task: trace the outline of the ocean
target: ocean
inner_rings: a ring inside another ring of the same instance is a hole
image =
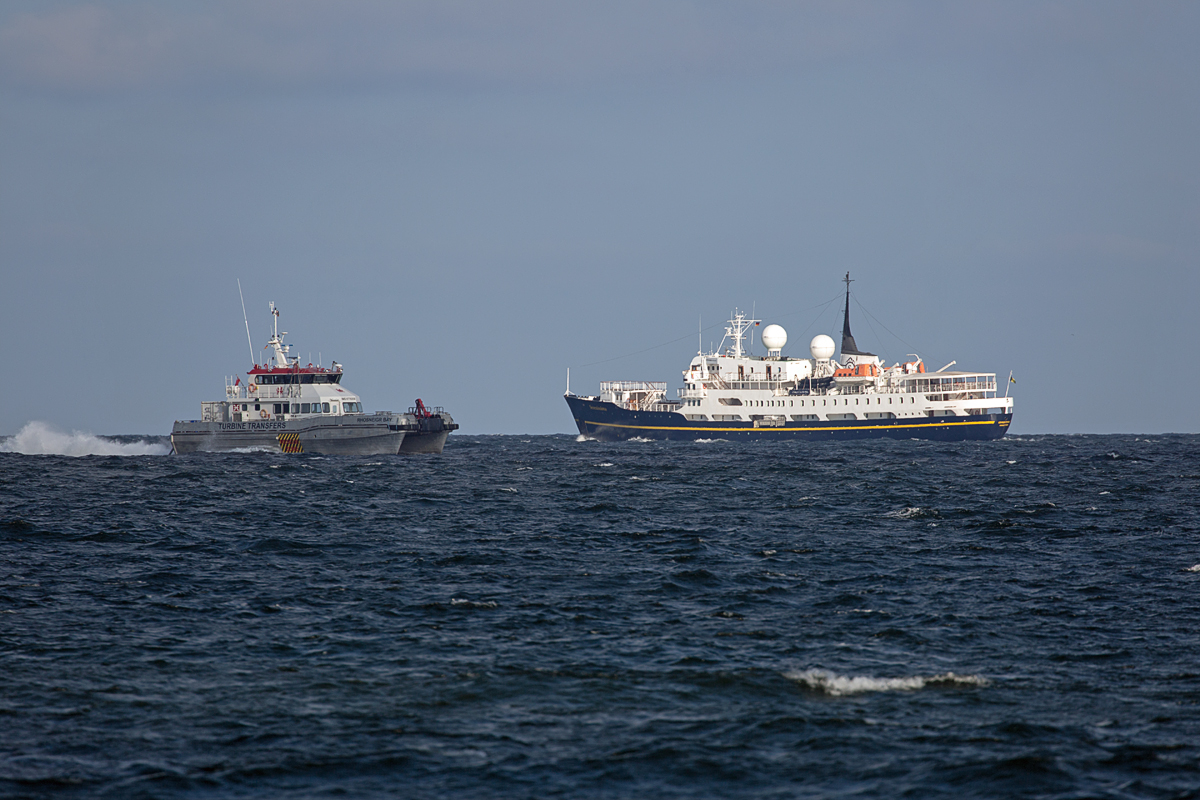
[[[991,798],[1200,798],[1200,436],[1012,436],[996,442],[688,443],[579,441],[573,436],[469,436],[455,433],[441,456],[364,458],[263,454],[167,456],[162,438],[35,437],[51,455],[0,454],[0,796],[26,798]]]

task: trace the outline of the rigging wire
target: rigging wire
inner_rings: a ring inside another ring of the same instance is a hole
[[[890,334],[913,352],[918,352],[917,346],[912,345],[894,333],[868,310],[864,307],[858,299],[852,295],[856,304],[863,312],[867,316],[869,326],[871,326],[874,334],[874,329],[870,321],[873,319]]]
[[[578,369],[624,359],[641,354],[683,341],[691,337],[691,332],[687,335],[634,352],[577,366]],[[804,336],[818,320],[831,303],[838,299],[839,295],[824,303],[781,315],[777,319],[783,319],[820,308],[821,312],[817,316],[800,336]],[[721,327],[726,324],[722,322],[705,327],[701,331],[707,331]]]
[[[692,333],[686,335],[670,341],[661,343],[635,352],[628,353],[623,355],[579,365],[580,368],[606,363],[627,358],[680,342],[691,337]],[[719,327],[722,323],[718,323],[703,328],[702,331],[707,331]]]
[[[813,319],[800,335],[802,337],[806,336],[810,329],[821,320],[832,304],[841,298],[841,294],[840,293],[821,305],[821,310]],[[801,312],[792,312],[796,314]]]

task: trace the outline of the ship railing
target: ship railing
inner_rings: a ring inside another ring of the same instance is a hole
[[[774,390],[782,387],[786,384],[791,384],[795,381],[780,379],[774,379],[770,380],[750,380],[728,381],[727,385],[729,389],[740,390]]]
[[[667,386],[666,382],[648,381],[601,381],[600,386],[602,392],[627,392],[631,391],[654,392],[661,392],[665,393]]]
[[[996,383],[994,379],[970,381],[945,379],[929,379],[925,378],[915,379],[908,378],[903,381],[902,391],[910,393],[939,393],[973,391],[996,391]]]
[[[729,383],[716,372],[708,372],[706,376],[702,378],[698,376],[687,379],[701,382],[702,385],[706,385],[710,388],[721,389],[729,389]]]
[[[274,386],[270,385],[257,385],[256,391],[248,391],[248,387],[244,385],[226,384],[226,397],[230,400],[255,400],[263,402],[272,402],[284,398],[296,398],[302,396],[302,386],[295,384],[290,384]]]
[[[656,400],[652,402],[639,401],[635,399],[616,404],[625,410],[634,411],[675,411],[682,407],[682,403],[677,402]]]
[[[302,396],[301,386],[294,384],[287,384],[278,386],[264,385],[260,385],[255,392],[250,395],[264,402],[272,402],[284,398],[297,398]]]
[[[683,399],[695,399],[702,398],[707,396],[707,392],[704,388],[696,389],[682,388],[678,390],[678,396]]]

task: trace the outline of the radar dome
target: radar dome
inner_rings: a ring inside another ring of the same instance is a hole
[[[787,334],[785,330],[782,326],[776,324],[772,324],[764,328],[761,335],[761,340],[764,346],[771,350],[779,350],[783,348],[787,341]]]
[[[810,346],[810,350],[814,358],[819,359],[828,359],[832,357],[835,351],[835,344],[833,340],[830,336],[824,334],[820,334],[812,339]]]

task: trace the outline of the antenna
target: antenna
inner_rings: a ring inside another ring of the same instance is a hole
[[[565,395],[570,397],[570,370],[568,366],[566,372],[566,388]]]
[[[253,346],[248,326],[248,317],[247,319],[244,303],[244,296],[243,296],[239,278],[237,280],[239,291],[239,298],[240,298],[243,311],[244,320],[252,364],[258,366],[254,354]]]

